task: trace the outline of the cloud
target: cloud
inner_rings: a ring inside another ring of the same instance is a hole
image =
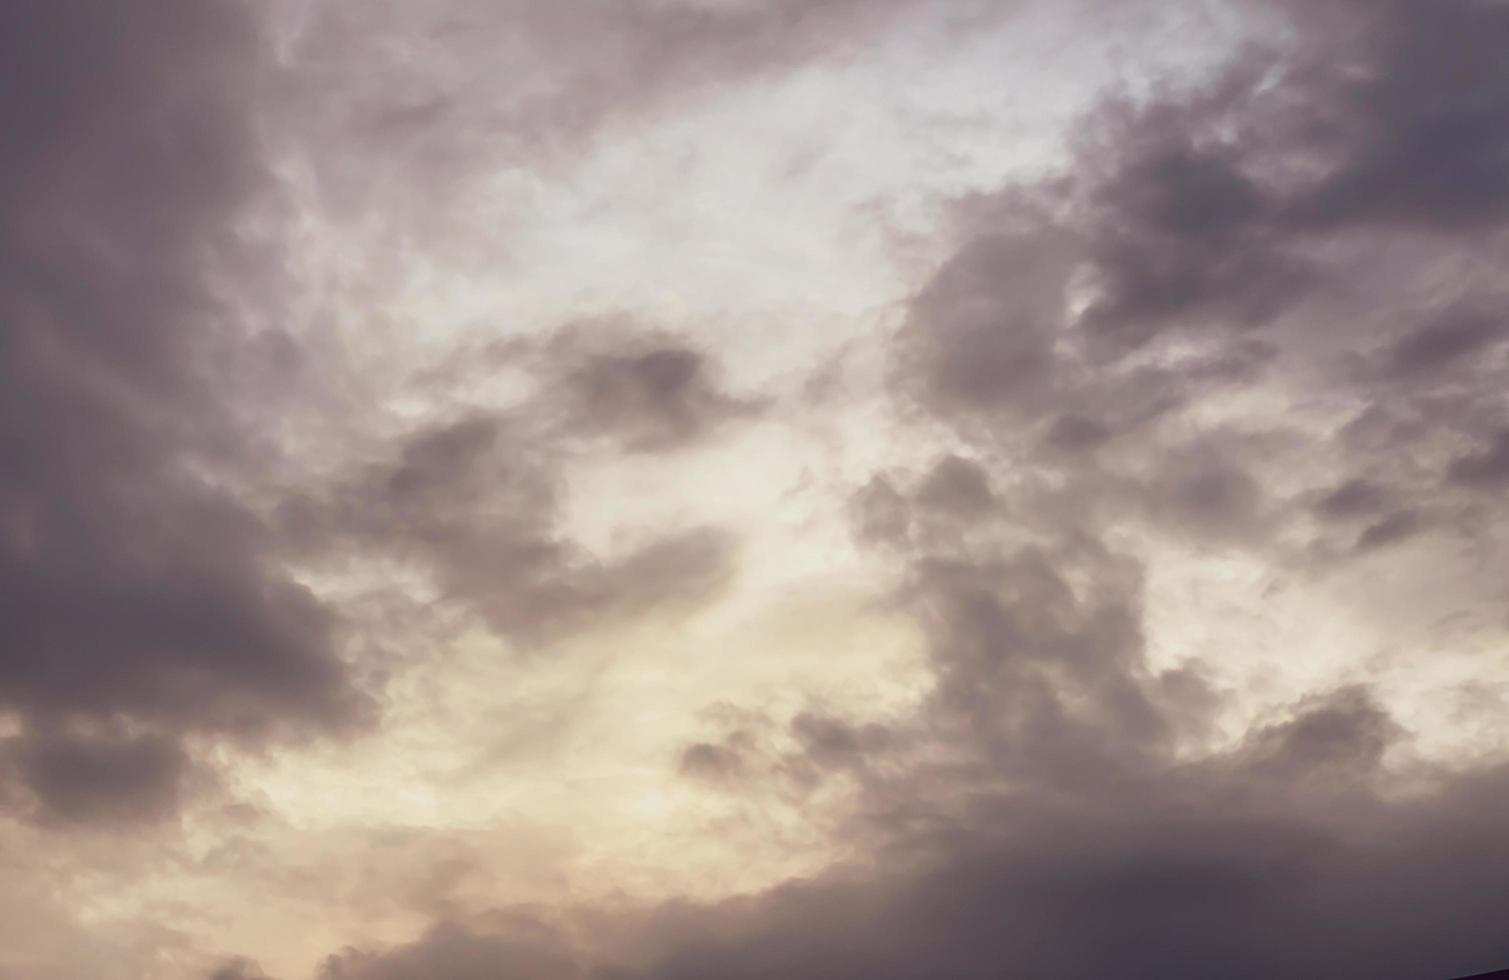
[[[684,339],[627,322],[606,321],[566,326],[538,338],[513,339],[453,350],[433,369],[420,372],[421,387],[443,405],[461,401],[461,409],[441,408],[365,439],[321,479],[286,489],[276,520],[289,547],[312,562],[337,565],[349,559],[395,562],[428,574],[446,603],[458,603],[513,640],[532,642],[658,610],[691,607],[719,593],[734,576],[739,542],[730,530],[706,526],[633,528],[613,554],[599,554],[574,540],[566,509],[579,468],[633,457],[651,459],[692,449],[763,411],[763,401],[726,392],[716,360]],[[486,394],[489,381],[504,371],[517,373],[525,392],[502,406]]]
[[[1327,99],[1310,110],[1328,122],[1337,122],[1350,150],[1315,186],[1299,211],[1305,219],[1323,224],[1363,221],[1399,222],[1449,231],[1464,227],[1490,227],[1502,219],[1509,204],[1509,182],[1501,165],[1509,143],[1503,123],[1509,119],[1509,72],[1494,52],[1509,32],[1509,12],[1494,2],[1459,2],[1436,8],[1408,0],[1371,4],[1343,0],[1325,5],[1355,47],[1333,47],[1335,35],[1315,48],[1306,69]],[[1377,54],[1357,66],[1327,55],[1354,57],[1359,49]],[[1294,8],[1296,19],[1308,15]]]
[[[644,975],[659,978],[780,975],[901,978],[934,972],[963,978],[1001,976],[1090,977],[1124,975],[1201,976],[1216,971],[1235,976],[1299,975],[1321,969],[1343,977],[1447,976],[1495,966],[1505,953],[1482,906],[1492,876],[1474,868],[1465,851],[1445,855],[1430,837],[1449,828],[1485,848],[1501,871],[1502,852],[1471,808],[1503,792],[1502,778],[1462,788],[1449,804],[1427,803],[1376,814],[1375,821],[1313,822],[1278,808],[1238,807],[1196,797],[1133,802],[1119,797],[1085,810],[1004,801],[992,813],[1006,838],[963,845],[949,861],[922,873],[796,883],[751,901],[691,913],[667,928],[670,950]],[[1427,887],[1438,902],[1422,922],[1410,882]]]
[[[1494,924],[1492,897],[1509,859],[1491,815],[1509,789],[1502,769],[1442,777],[1422,793],[1381,794],[1379,758],[1399,731],[1360,688],[1297,705],[1291,718],[1256,730],[1230,753],[1191,766],[1122,768],[1097,783],[1034,785],[984,794],[951,814],[946,806],[969,787],[937,771],[907,787],[907,801],[933,807],[929,849],[919,852],[917,838],[868,867],[846,867],[754,895],[712,904],[674,903],[645,911],[581,911],[562,928],[531,926],[521,935],[509,921],[451,921],[388,953],[347,953],[328,964],[320,979],[424,975],[453,980],[489,976],[687,980],[702,977],[868,977],[901,979],[934,973],[966,979],[1009,976],[1092,977],[1123,975],[1266,977],[1324,972],[1340,977],[1456,976],[1494,967],[1509,953]]]
[[[481,201],[498,201],[498,177],[571,173],[599,142],[749,83],[848,58],[884,41],[887,29],[924,4],[911,0],[631,0],[614,4],[577,0],[544,6],[524,0],[489,3],[455,0],[423,4],[385,0],[356,12],[319,6],[300,19],[285,39],[278,95],[290,154],[307,180],[309,200],[340,224],[393,232],[396,239],[442,241],[474,230]],[[497,238],[486,234],[468,238],[463,260],[474,260],[476,248],[498,249]],[[527,220],[533,205],[526,201],[507,216]]]
[[[243,960],[239,960],[227,964],[219,968],[210,976],[208,980],[267,980],[265,974],[253,963]]]
[[[1500,318],[1484,314],[1453,312],[1433,323],[1417,328],[1398,340],[1389,352],[1389,363],[1394,373],[1402,375],[1435,371],[1497,342],[1505,335],[1505,324]]]
[[[355,465],[325,490],[299,493],[284,502],[282,518],[286,534],[312,557],[327,561],[338,555],[413,563],[433,575],[447,601],[461,601],[504,634],[530,641],[668,606],[693,604],[716,593],[732,577],[737,549],[731,533],[706,526],[652,532],[614,556],[598,557],[574,541],[562,526],[560,497],[567,472],[562,446],[550,444],[560,438],[536,427],[532,408],[516,415],[482,410],[461,418],[425,424],[378,447],[387,457]],[[571,406],[581,392],[564,394],[546,381],[546,399],[561,397]],[[546,419],[558,417],[553,405],[539,410]]]
[[[1505,423],[1496,392],[1509,378],[1492,256],[1503,256],[1496,170],[1509,99],[1502,66],[1485,41],[1509,31],[1501,5],[1459,1],[1439,10],[1408,2],[1365,4],[1339,1],[1314,7],[1256,3],[1254,10],[1290,17],[1288,44],[1242,53],[1206,85],[1137,103],[1113,100],[1093,114],[1070,172],[1039,185],[1004,189],[972,225],[973,232],[916,295],[898,339],[897,390],[917,407],[1045,475],[1056,473],[1104,512],[1158,519],[1211,542],[1245,543],[1273,555],[1302,534],[1294,502],[1319,488],[1294,487],[1292,477],[1325,458],[1337,482],[1386,486],[1397,516],[1364,534],[1364,546],[1485,519],[1484,504],[1440,493],[1441,480],[1468,493],[1495,485],[1498,437]],[[1219,405],[1250,397],[1288,399],[1317,386],[1338,392],[1325,432],[1267,412],[1223,413]],[[1461,33],[1460,57],[1444,55],[1436,39]],[[1346,501],[1338,497],[1318,513],[1334,519]]]
[[[453,980],[564,980],[584,976],[569,946],[557,931],[524,915],[499,915],[478,932],[454,923],[441,923],[414,944],[377,956],[354,950],[329,958],[319,972],[319,980],[394,980],[427,975]]]
[[[693,778],[716,783],[736,780],[744,774],[745,762],[737,745],[700,742],[688,746],[681,754],[679,768],[681,774]]]
[[[1509,432],[1499,433],[1484,449],[1465,454],[1454,460],[1448,470],[1451,480],[1469,487],[1489,490],[1499,488],[1509,483]]]
[[[164,2],[138,7],[82,2],[9,4],[0,19],[0,125],[9,135],[0,156],[0,453],[7,461],[0,482],[0,711],[21,719],[18,774],[52,815],[78,820],[169,811],[184,750],[175,740],[192,731],[243,740],[282,731],[335,731],[360,720],[364,708],[336,653],[337,619],[281,568],[267,529],[229,486],[248,440],[222,398],[247,337],[237,311],[215,285],[217,274],[238,260],[233,223],[260,184],[251,106],[258,61],[258,27],[237,4]],[[86,742],[50,734],[63,719],[103,724]],[[141,731],[116,739],[117,722]]]
[[[888,603],[916,620],[931,683],[899,727],[801,712],[789,724],[794,759],[815,771],[867,767],[842,830],[849,860],[815,876],[728,901],[561,913],[584,927],[548,930],[520,952],[514,926],[455,920],[390,953],[355,954],[359,977],[430,973],[459,978],[533,968],[540,977],[730,978],[1269,977],[1446,978],[1509,964],[1495,899],[1509,868],[1499,814],[1509,799],[1509,774],[1500,758],[1451,766],[1423,759],[1382,685],[1339,684],[1269,708],[1243,731],[1220,738],[1223,693],[1204,673],[1226,650],[1171,668],[1151,656],[1145,620],[1150,565],[1158,549],[1234,549],[1311,583],[1364,566],[1379,548],[1467,529],[1489,567],[1503,566],[1491,529],[1502,519],[1504,370],[1493,322],[1461,317],[1497,290],[1509,185],[1508,6],[1474,0],[1256,4],[1290,18],[1288,47],[1247,55],[1200,90],[1109,108],[1066,179],[1001,192],[1002,204],[915,295],[895,343],[894,393],[947,444],[931,468],[877,472],[850,501],[855,535],[895,576]],[[723,785],[790,775],[738,732],[684,749],[682,774]]]
[[[561,433],[574,438],[605,440],[629,452],[644,453],[683,448],[708,438],[727,423],[754,416],[762,408],[758,400],[730,395],[721,389],[708,356],[672,337],[659,337],[628,326],[601,325],[595,329],[565,329],[552,339],[544,372]]]
[[[303,23],[294,43],[298,53],[337,53],[306,62],[296,58],[292,84],[322,87],[324,92],[302,92],[308,105],[318,106],[343,143],[392,150],[411,160],[475,152],[480,138],[492,159],[526,156],[575,145],[607,123],[696,98],[703,91],[825,58],[839,57],[874,39],[916,0],[809,0],[628,2],[607,7],[579,0],[546,9],[526,2],[483,4],[449,0],[428,6],[385,1],[358,17],[338,10],[320,11]],[[500,87],[498,81],[528,77],[530,83]]]
[[[12,763],[17,781],[27,789],[46,819],[75,824],[99,821],[119,823],[153,819],[172,814],[181,801],[191,763],[180,744],[164,736],[82,736],[51,732],[12,740],[13,746],[0,742],[0,749],[14,747]]]

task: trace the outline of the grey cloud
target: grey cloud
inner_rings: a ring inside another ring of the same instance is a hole
[[[270,980],[255,963],[243,960],[238,960],[225,964],[209,976],[208,980]]]
[[[1352,478],[1324,494],[1315,504],[1315,510],[1329,518],[1340,519],[1373,513],[1387,504],[1389,496],[1386,490],[1375,483],[1361,478]]]
[[[481,929],[443,922],[414,943],[379,956],[354,949],[328,959],[319,972],[319,980],[403,980],[423,976],[455,980],[574,980],[587,977],[566,939],[556,929],[521,914],[499,915]]]
[[[1267,222],[1274,206],[1251,178],[1240,172],[1235,148],[1197,149],[1190,131],[1205,112],[1220,117],[1227,108],[1200,105],[1197,112],[1163,114],[1154,109],[1113,126],[1109,139],[1116,148],[1115,168],[1091,194],[1089,253],[1096,297],[1079,322],[1095,342],[1108,344],[1113,351],[1139,346],[1170,326],[1192,320],[1226,320],[1241,326],[1260,325],[1274,316],[1302,283],[1301,270],[1286,254]]]
[[[1275,486],[1314,458],[1332,462],[1337,483],[1358,472],[1387,487],[1392,516],[1363,532],[1360,550],[1487,515],[1441,498],[1440,478],[1466,491],[1498,486],[1497,435],[1506,423],[1498,393],[1509,380],[1492,256],[1501,255],[1499,188],[1490,166],[1509,127],[1494,125],[1509,104],[1502,61],[1491,54],[1507,26],[1502,6],[1465,0],[1438,5],[1338,1],[1324,4],[1257,3],[1289,19],[1289,45],[1243,53],[1202,87],[1138,104],[1113,102],[1092,116],[1069,174],[1035,186],[1003,189],[999,207],[916,294],[896,346],[898,391],[970,439],[1016,455],[1018,468],[1067,479],[1073,492],[1130,521],[1141,515],[1204,537],[1276,552],[1283,536],[1305,533]],[[1225,436],[1201,419],[1207,407],[1273,383],[1340,388],[1359,410],[1335,438],[1289,430],[1249,434],[1218,459],[1199,447]],[[1433,279],[1409,265],[1418,255],[1441,264]],[[1346,551],[1339,530],[1318,529],[1333,551]],[[1328,519],[1342,516],[1339,497],[1315,512]]]
[[[1181,735],[1199,735],[1213,701],[1195,672],[1154,673],[1145,666],[1141,619],[1142,571],[1135,558],[1110,552],[1095,537],[1098,507],[1061,488],[1018,482],[993,497],[990,511],[970,508],[940,524],[936,488],[940,475],[962,468],[960,460],[945,458],[934,471],[910,481],[878,478],[853,498],[856,537],[897,560],[898,589],[892,599],[915,616],[926,643],[934,687],[911,731],[899,732],[887,747],[911,747],[934,738],[951,747],[952,764],[990,786],[1001,780],[1094,783],[1110,770],[1160,755]],[[883,794],[899,810],[909,809],[909,784]],[[903,816],[877,813],[883,823]],[[971,473],[977,490],[984,475]]]
[[[1403,375],[1437,370],[1493,344],[1505,336],[1505,322],[1497,316],[1469,313],[1456,313],[1411,332],[1395,343],[1389,351],[1389,363],[1393,373]]]
[[[1329,224],[1357,220],[1401,222],[1449,231],[1462,227],[1491,225],[1503,219],[1509,206],[1509,180],[1504,165],[1509,149],[1509,71],[1498,53],[1509,36],[1509,11],[1491,0],[1434,5],[1402,0],[1373,4],[1345,0],[1321,5],[1339,17],[1338,28],[1353,39],[1354,50],[1339,52],[1328,42],[1316,48],[1307,71],[1324,77],[1328,102],[1312,109],[1353,144],[1353,152],[1337,162],[1298,210],[1310,221]],[[1337,54],[1354,55],[1357,49],[1374,53],[1358,72]],[[1310,11],[1293,4],[1295,19],[1302,24]]]
[[[831,775],[846,774],[865,776],[869,762],[883,760],[903,744],[909,735],[883,723],[850,719],[815,706],[797,712],[782,724],[763,714],[756,719],[744,718],[718,741],[697,742],[686,747],[681,754],[680,775],[732,789],[758,789],[774,780],[789,798],[798,798],[822,784]]]
[[[939,461],[918,488],[917,497],[920,504],[933,511],[953,514],[965,519],[976,519],[989,512],[995,502],[988,472],[978,464],[958,456],[951,455]]]
[[[877,775],[859,783],[850,840],[875,845],[850,864],[739,899],[580,915],[580,931],[506,922],[450,922],[390,952],[346,952],[330,963],[325,978],[526,976],[700,980],[707,977],[894,978],[1317,976],[1381,980],[1460,976],[1509,964],[1500,910],[1509,857],[1501,816],[1509,797],[1509,774],[1499,761],[1456,770],[1422,765],[1402,780],[1387,762],[1410,738],[1373,692],[1359,686],[1315,693],[1251,728],[1228,749],[1209,748],[1222,698],[1194,665],[1156,670],[1143,639],[1144,566],[1116,530],[1182,532],[1281,554],[1280,532],[1317,525],[1364,550],[1402,539],[1469,496],[1490,514],[1509,450],[1493,423],[1503,388],[1475,373],[1448,391],[1441,375],[1489,342],[1430,314],[1413,321],[1447,333],[1398,339],[1393,286],[1369,249],[1388,236],[1434,235],[1433,249],[1494,250],[1486,231],[1504,213],[1495,161],[1501,137],[1504,6],[1468,0],[1286,3],[1298,30],[1294,50],[1243,64],[1201,93],[1110,116],[1107,146],[1071,187],[1041,187],[1042,208],[1011,209],[999,228],[965,243],[916,296],[896,345],[897,391],[967,448],[924,475],[878,474],[851,503],[857,539],[894,563],[893,605],[916,618],[933,684],[897,737],[874,737],[873,721],[807,713],[791,723],[797,761],[841,771],[861,757]],[[1340,380],[1358,413],[1332,433],[1245,433],[1206,419],[1270,374],[1298,389]],[[781,775],[779,762],[731,740],[694,743],[679,758],[684,772],[702,778]],[[1334,347],[1384,353],[1389,378],[1333,370]],[[1276,483],[1314,478],[1285,512]],[[1471,307],[1466,280],[1434,313]]]
[[[192,764],[181,744],[166,736],[132,736],[116,733],[82,735],[46,731],[0,743],[0,756],[10,755],[15,779],[32,797],[42,820],[67,824],[106,822],[117,824],[151,820],[173,814],[186,790]]]
[[[729,532],[713,528],[695,528],[670,533],[636,549],[603,570],[593,582],[593,589],[616,604],[641,609],[705,598],[726,584],[733,573],[736,545]]]
[[[322,560],[344,554],[411,562],[434,573],[448,600],[463,602],[498,629],[518,639],[535,640],[620,617],[698,601],[716,593],[733,576],[736,543],[728,532],[698,526],[661,532],[607,560],[589,553],[560,530],[560,496],[565,475],[558,455],[538,446],[539,437],[528,418],[482,411],[459,419],[420,427],[379,450],[389,455],[355,467],[326,490],[293,496],[283,506],[282,519],[288,537]]]
[[[1509,28],[1502,8],[1492,3],[1455,2],[1442,7],[1409,2],[1359,3],[1344,1],[1316,5],[1272,4],[1290,15],[1299,38],[1296,50],[1250,55],[1197,94],[1141,106],[1116,105],[1103,110],[1074,172],[1068,207],[1058,201],[1059,216],[1032,235],[1043,243],[1079,240],[1093,298],[1076,320],[1089,339],[1114,353],[1140,347],[1168,330],[1218,324],[1252,327],[1268,323],[1318,286],[1314,248],[1333,235],[1375,225],[1470,233],[1491,227],[1503,199],[1509,83],[1497,51]],[[963,398],[997,397],[1014,386],[1008,371],[992,383],[955,378],[949,387]],[[1438,345],[1482,340],[1464,325],[1423,344],[1413,355],[1432,360]],[[925,307],[936,302],[925,290],[918,306],[933,332],[950,329]],[[1000,316],[999,327],[982,335],[997,344],[1020,328]],[[940,276],[935,287],[962,296],[959,286]],[[971,255],[979,244],[962,249],[956,263]],[[1003,281],[990,295],[1012,293]]]
[[[520,372],[531,390],[509,424],[553,450],[588,454],[605,451],[647,456],[693,448],[739,423],[759,418],[768,406],[767,399],[728,391],[720,361],[687,336],[647,327],[621,315],[565,324],[539,337],[518,337],[460,346],[435,366],[417,374],[426,392],[449,393],[485,382],[490,374],[504,369]]]
[[[305,158],[324,201],[336,213],[368,220],[379,202],[384,223],[400,228],[442,226],[451,232],[475,210],[473,192],[488,175],[479,160],[554,173],[571,168],[604,132],[691,105],[726,87],[849,53],[876,39],[918,0],[735,0],[731,2],[632,0],[608,5],[582,0],[544,5],[524,0],[489,3],[455,0],[427,3],[383,0],[360,9],[318,7],[290,40],[287,69],[281,76],[287,115],[314,151]]]
[[[331,731],[360,720],[364,708],[335,652],[337,619],[282,570],[266,527],[227,487],[249,439],[223,398],[244,339],[238,312],[215,287],[215,274],[239,261],[232,225],[260,186],[251,106],[260,50],[259,25],[237,4],[165,2],[132,6],[76,0],[7,4],[0,20],[0,252],[0,479],[0,712],[20,717],[30,733],[62,721],[135,722],[163,732],[205,732],[245,739],[287,730]],[[44,804],[79,818],[166,810],[181,757],[169,741],[73,742],[26,735],[20,749],[25,777]]]
[[[1282,520],[1321,518],[1366,551],[1433,528],[1435,512],[1455,507],[1440,481],[1481,492],[1498,486],[1502,437],[1491,427],[1502,386],[1473,357],[1497,342],[1496,326],[1455,313],[1482,301],[1468,280],[1405,333],[1369,338],[1365,331],[1396,325],[1389,283],[1372,273],[1359,235],[1432,233],[1436,249],[1492,249],[1486,216],[1499,213],[1497,180],[1483,164],[1504,126],[1427,145],[1457,101],[1481,100],[1460,125],[1491,120],[1501,70],[1486,54],[1503,25],[1501,5],[1395,3],[1292,6],[1301,33],[1291,60],[1245,64],[1203,94],[1115,117],[1102,155],[1080,174],[1083,205],[1062,206],[1059,186],[1041,189],[1053,206],[1008,214],[999,230],[966,242],[917,295],[897,343],[898,391],[942,421],[980,458],[978,480],[956,461],[922,477],[879,474],[851,502],[856,538],[897,561],[898,601],[918,618],[936,685],[907,734],[933,745],[933,755],[880,754],[888,777],[863,783],[862,825],[884,839],[871,867],[847,868],[714,906],[672,906],[650,917],[635,966],[645,978],[1234,976],[1449,977],[1505,966],[1509,950],[1490,910],[1509,857],[1490,814],[1509,788],[1502,765],[1422,771],[1423,783],[1401,786],[1386,761],[1410,736],[1365,687],[1311,695],[1222,751],[1183,758],[1177,746],[1203,743],[1222,699],[1193,668],[1154,672],[1142,641],[1141,563],[1105,545],[1109,527],[1153,518],[1167,530],[1275,550]],[[1263,376],[1331,379],[1311,331],[1329,330],[1383,356],[1386,377],[1347,375],[1347,394],[1385,424],[1365,446],[1357,428],[1328,437],[1214,430],[1196,414]],[[1294,512],[1270,485],[1312,460],[1325,481]],[[854,728],[807,723],[813,758],[847,759]],[[1076,289],[1087,266],[1093,301],[1076,317]],[[1330,130],[1308,124],[1344,110],[1357,118]],[[1178,342],[1207,344],[1200,364],[1173,348]],[[1324,171],[1282,169],[1296,158],[1329,162]],[[1350,296],[1340,309],[1312,305],[1321,293]],[[962,529],[941,526],[938,515],[973,513]],[[1462,221],[1469,198],[1487,211]],[[1243,331],[1266,329],[1260,350]],[[1460,31],[1465,59],[1448,56]]]
[[[1265,499],[1261,487],[1241,463],[1210,447],[1198,447],[1188,452],[1171,454],[1159,464],[1168,471],[1155,479],[1149,495],[1156,518],[1178,533],[1201,539],[1214,540],[1239,538],[1263,529]]]
[[[896,545],[905,544],[910,534],[910,511],[904,499],[892,482],[884,476],[876,476],[857,492],[851,502],[850,512],[856,538],[867,545],[889,544]]]
[[[1270,86],[1247,64],[1203,94],[1113,120],[1106,154],[1082,175],[1086,205],[1004,218],[1002,230],[965,243],[918,294],[898,342],[898,388],[983,456],[983,480],[879,474],[851,502],[857,539],[897,560],[901,601],[919,618],[937,688],[912,726],[939,747],[926,764],[886,759],[903,774],[865,784],[867,825],[889,835],[872,868],[849,868],[716,906],[667,908],[654,918],[643,977],[1188,976],[1454,977],[1506,965],[1509,950],[1489,911],[1509,857],[1488,816],[1509,786],[1502,766],[1424,772],[1424,785],[1399,786],[1384,760],[1410,736],[1365,687],[1307,697],[1221,753],[1181,760],[1175,746],[1202,740],[1221,698],[1192,671],[1153,672],[1143,650],[1139,563],[1096,540],[1111,525],[1153,517],[1169,529],[1271,550],[1284,521],[1320,516],[1367,551],[1433,528],[1435,511],[1456,507],[1440,480],[1477,492],[1500,484],[1499,377],[1475,362],[1500,336],[1492,320],[1458,316],[1482,300],[1465,281],[1403,336],[1366,337],[1394,299],[1356,235],[1433,233],[1436,249],[1494,249],[1484,230],[1499,207],[1497,175],[1484,166],[1506,127],[1492,127],[1502,62],[1486,60],[1502,29],[1502,5],[1382,3],[1293,7],[1301,48]],[[1212,363],[1230,363],[1251,337],[1210,326],[1269,330],[1254,365],[1298,379],[1322,376],[1308,331],[1336,330],[1363,350],[1382,351],[1385,377],[1349,375],[1347,394],[1392,424],[1371,444],[1279,433],[1223,440],[1191,411],[1240,393],[1255,371],[1206,372],[1164,354],[1178,341],[1212,344]],[[1012,482],[963,529],[941,530],[936,515],[970,510],[936,487],[980,486],[1009,471]],[[1286,513],[1268,482],[1313,458],[1330,481],[1303,498],[1306,514]],[[1362,286],[1331,321],[1312,312],[1313,295]],[[1330,162],[1323,178],[1297,176],[1279,167],[1285,156]],[[1076,320],[1077,269],[1089,265],[1096,298]],[[1332,131],[1307,124],[1343,108],[1357,119]],[[813,751],[839,759],[852,738],[814,741]],[[1036,476],[1068,502],[1046,509]],[[1455,102],[1479,101],[1452,128]],[[1457,31],[1466,57],[1450,59]],[[1105,446],[1088,461],[1075,447]]]
[[[900,381],[927,407],[948,411],[981,412],[1034,409],[1052,396],[1057,387],[1059,363],[1054,350],[1054,333],[1061,320],[1074,258],[1050,238],[1045,243],[1038,232],[1052,232],[1034,222],[1020,232],[995,234],[970,242],[945,264],[913,303],[910,328],[902,334],[904,370]]]
[[[572,437],[606,439],[630,452],[657,452],[685,447],[704,439],[728,423],[755,415],[762,405],[755,399],[737,397],[723,391],[716,375],[716,366],[707,356],[672,337],[659,336],[630,327],[606,324],[562,331],[550,342],[543,371],[549,411],[557,413],[561,432]]]
[[[1387,515],[1364,529],[1357,539],[1357,549],[1368,550],[1385,546],[1406,539],[1423,529],[1424,522],[1419,512],[1411,509],[1403,509]]]
[[[894,742],[896,734],[885,725],[875,723],[855,724],[839,717],[805,710],[793,718],[791,728],[806,760],[822,768],[847,768],[862,763],[866,756],[883,754]]]
[[[1250,731],[1238,756],[1249,773],[1263,779],[1273,779],[1288,787],[1307,780],[1324,780],[1330,789],[1349,779],[1371,777],[1381,764],[1384,751],[1398,741],[1403,731],[1375,701],[1365,687],[1353,687],[1333,692],[1300,706],[1291,720]]]
[[[1509,484],[1509,430],[1500,433],[1483,449],[1462,455],[1451,463],[1449,470],[1450,477],[1454,482],[1477,489],[1492,490]]]
[[[859,541],[872,546],[881,545],[905,549],[937,535],[949,536],[1006,516],[1007,501],[994,490],[992,473],[981,462],[955,454],[946,454],[934,461],[927,471],[911,482],[901,473],[878,474],[850,498],[851,527]],[[913,486],[901,486],[909,481]]]
[[[1455,977],[1494,968],[1508,952],[1494,927],[1493,899],[1507,856],[1486,809],[1504,802],[1504,776],[1493,774],[1458,783],[1441,796],[1392,805],[1357,797],[1340,816],[1287,803],[1261,805],[1241,794],[1174,792],[1117,799],[1115,809],[1000,801],[994,838],[964,840],[950,859],[914,873],[836,874],[713,906],[670,906],[641,919],[629,953],[602,955],[596,966],[579,965],[583,945],[561,937],[553,952],[520,951],[509,931],[453,924],[336,977],[379,978],[424,974],[450,980],[497,976],[679,980],[707,977],[859,977],[901,980],[918,976],[994,977],[1228,976],[1250,978],[1311,975],[1363,978]],[[1443,838],[1464,846],[1443,849]]]
[[[699,742],[686,747],[680,757],[679,770],[682,775],[696,779],[719,783],[737,780],[745,774],[746,766],[745,760],[736,745]]]
[[[1118,801],[1120,812],[1050,808],[1030,816],[997,811],[1016,840],[998,847],[965,846],[951,862],[917,876],[798,883],[750,902],[687,915],[650,977],[755,976],[902,978],[933,974],[963,977],[1268,976],[1325,974],[1343,977],[1447,977],[1498,966],[1506,952],[1483,905],[1492,891],[1492,873],[1474,867],[1468,850],[1442,852],[1432,835],[1449,831],[1466,835],[1500,869],[1504,854],[1473,807],[1503,793],[1502,778],[1459,786],[1446,805],[1432,801],[1341,820],[1308,819],[1282,807],[1243,814],[1237,806],[1209,798]],[[1436,904],[1422,911],[1416,888],[1429,888]]]
[[[1112,434],[1104,425],[1094,419],[1079,415],[1070,414],[1060,416],[1050,425],[1045,440],[1048,445],[1056,449],[1072,452],[1078,452],[1093,449],[1111,438]]]
[[[1509,34],[1509,20],[1501,6],[1486,1],[1428,5],[1405,0],[1372,4],[1341,1],[1313,5],[1273,4],[1289,15],[1300,38],[1298,51],[1244,62],[1220,82],[1187,101],[1123,113],[1105,138],[1114,153],[1108,166],[1092,165],[1093,254],[1104,296],[1088,310],[1085,326],[1134,346],[1194,315],[1196,319],[1252,325],[1266,322],[1314,286],[1316,270],[1300,256],[1325,236],[1366,225],[1423,228],[1448,234],[1491,227],[1504,213],[1509,77],[1496,53]],[[1415,356],[1436,358],[1428,342]]]
[[[1000,778],[1034,780],[1049,772],[1057,779],[1093,779],[1107,768],[1164,748],[1175,731],[1161,704],[1165,697],[1157,678],[1144,668],[1140,611],[1142,580],[1137,563],[1074,539],[1060,530],[1037,542],[981,542],[977,532],[914,538],[906,556],[900,598],[914,613],[926,639],[936,686],[926,710],[930,724],[941,732],[955,731],[965,754]]]

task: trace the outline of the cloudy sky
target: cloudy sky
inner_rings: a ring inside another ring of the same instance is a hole
[[[0,980],[954,980],[1319,977],[1432,980],[1509,967],[1509,289],[1509,4],[1487,0],[5,0],[0,33]]]

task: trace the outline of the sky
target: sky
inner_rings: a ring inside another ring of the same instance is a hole
[[[0,980],[1033,980],[1317,977],[1434,980],[1509,966],[1509,295],[1509,6],[1500,0],[5,0],[0,28]]]

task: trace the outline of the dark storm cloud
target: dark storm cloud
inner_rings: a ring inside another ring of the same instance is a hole
[[[257,186],[257,145],[249,114],[260,50],[259,29],[238,4],[164,1],[145,4],[19,1],[0,11],[0,303],[0,614],[0,710],[25,722],[13,773],[51,815],[74,820],[169,811],[186,760],[175,739],[190,730],[253,737],[286,728],[333,729],[357,718],[360,706],[333,651],[335,620],[310,594],[281,571],[259,519],[223,487],[243,441],[221,396],[235,387],[227,372],[245,341],[236,314],[211,283],[236,257],[232,223]],[[50,734],[56,723],[102,722],[89,738]],[[123,721],[146,733],[110,736]]]

